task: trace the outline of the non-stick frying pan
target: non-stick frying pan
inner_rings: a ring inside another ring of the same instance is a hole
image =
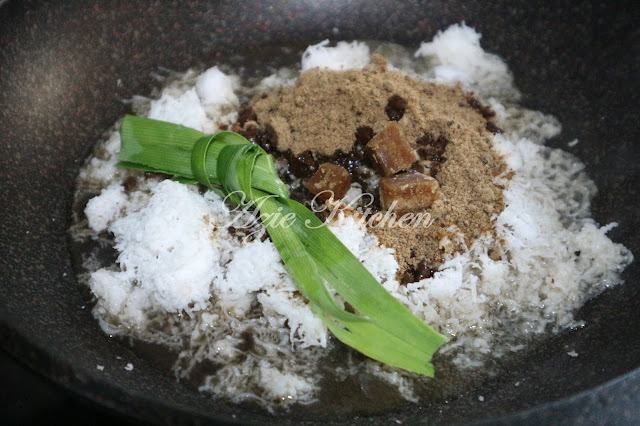
[[[125,345],[114,341],[101,332],[73,275],[67,241],[71,196],[77,169],[101,134],[129,108],[122,100],[137,94],[149,94],[154,82],[152,74],[161,67],[179,71],[232,60],[237,52],[259,55],[266,46],[301,46],[325,39],[380,39],[415,47],[449,25],[463,21],[483,34],[482,47],[507,59],[526,106],[557,116],[565,128],[550,144],[560,147],[577,137],[580,143],[570,150],[581,158],[601,191],[592,204],[594,216],[601,223],[620,222],[610,236],[640,254],[639,183],[640,143],[638,125],[640,98],[640,12],[634,2],[601,2],[379,1],[297,0],[272,2],[140,1],[0,1],[0,337],[3,348],[27,365],[65,387],[116,411],[155,422],[187,422],[209,420],[255,422],[351,422],[354,418],[329,413],[313,416],[272,415],[213,400],[174,380],[164,370],[141,359]],[[490,419],[506,415],[505,421],[536,420],[574,421],[599,419],[598,412],[611,419],[628,419],[640,412],[640,395],[640,269],[636,261],[624,273],[626,284],[613,288],[587,304],[578,314],[588,325],[580,330],[563,333],[525,351],[504,375],[487,381],[475,391],[432,406],[410,407],[403,412],[356,419],[361,422],[384,423],[394,420],[450,422]],[[133,362],[136,369],[124,375],[124,362]],[[567,347],[579,352],[579,357],[568,357]],[[615,412],[606,405],[614,398]]]

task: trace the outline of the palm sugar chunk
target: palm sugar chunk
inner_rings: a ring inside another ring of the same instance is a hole
[[[391,121],[385,129],[373,137],[367,144],[364,151],[370,156],[380,174],[384,176],[392,176],[401,171],[408,170],[414,162],[418,160],[418,156],[410,145],[405,141],[400,132],[397,122]]]
[[[337,200],[343,198],[349,189],[351,184],[350,176],[347,170],[343,167],[330,163],[324,163],[319,166],[318,170],[309,180],[305,186],[310,192],[325,200],[332,198]]]
[[[394,210],[400,213],[413,212],[420,211],[430,207],[435,200],[439,187],[438,181],[432,177],[419,173],[404,173],[391,177],[382,177],[380,180],[380,200],[383,209],[388,210],[391,205],[395,202]]]

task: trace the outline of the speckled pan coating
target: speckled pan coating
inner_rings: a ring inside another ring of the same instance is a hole
[[[106,2],[79,1],[23,2],[9,0],[0,7],[0,341],[3,347],[40,372],[106,406],[137,417],[155,421],[189,422],[202,419],[295,422],[297,414],[278,419],[210,400],[178,384],[103,334],[84,305],[71,269],[66,239],[71,193],[77,169],[95,141],[127,108],[120,99],[150,92],[157,66],[179,70],[228,60],[231,53],[275,45],[300,45],[325,39],[383,39],[414,46],[450,24],[464,20],[483,34],[483,46],[507,59],[528,106],[556,115],[564,125],[564,133],[552,143],[561,147],[577,136],[580,142],[572,151],[585,161],[601,191],[594,204],[595,217],[603,222],[614,220],[622,224],[610,234],[640,256],[638,196],[640,153],[639,115],[640,97],[640,14],[631,2],[616,2],[614,6],[566,1],[531,4],[477,1],[444,2],[349,1],[207,2],[202,1]],[[640,354],[640,308],[640,272],[637,261],[625,273],[628,284],[607,292],[582,310],[587,328],[557,337],[543,347],[527,352],[509,374],[449,403],[359,421],[383,424],[391,420],[460,421],[512,414],[506,421],[597,420],[607,415],[629,419],[640,414]],[[328,412],[326,418],[304,419],[310,421],[352,422]],[[625,378],[601,387],[603,383],[625,374]],[[123,369],[128,361],[136,366],[130,373]],[[572,349],[581,354],[575,359],[565,354]],[[615,400],[617,412],[606,411]],[[588,393],[562,400],[583,390]]]

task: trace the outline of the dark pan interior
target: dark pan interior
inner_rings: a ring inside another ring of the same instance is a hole
[[[208,2],[202,1],[176,2],[8,1],[0,6],[0,337],[4,348],[41,373],[103,405],[142,419],[165,422],[210,419],[252,422],[300,420],[247,411],[200,396],[104,335],[91,315],[73,277],[66,239],[71,193],[78,168],[96,140],[128,108],[120,100],[151,92],[153,72],[160,66],[178,70],[224,62],[235,52],[275,45],[300,45],[325,39],[382,39],[414,47],[449,25],[463,20],[483,33],[482,47],[507,59],[527,106],[557,116],[565,130],[551,145],[562,146],[577,137],[580,142],[572,151],[581,158],[601,191],[592,204],[595,218],[601,223],[620,222],[610,235],[630,248],[636,256],[640,253],[638,198],[640,147],[638,124],[640,97],[640,14],[632,2],[553,2],[553,6],[535,2],[436,1],[428,2],[364,1]],[[441,404],[359,421],[386,422],[392,419],[449,422],[485,419],[510,413],[512,421],[542,412],[556,420],[605,407],[605,397],[589,398],[602,384],[624,376],[623,380],[608,384],[603,392],[640,394],[640,308],[640,269],[637,261],[625,271],[626,284],[607,291],[580,311],[588,326],[553,338],[545,344],[523,353],[507,374],[486,383],[477,391]],[[125,360],[136,364],[133,372],[121,374]],[[627,408],[637,413],[640,400],[636,396]],[[352,421],[328,416],[304,420]],[[579,352],[579,358],[567,357],[567,347]],[[585,390],[583,398],[567,398]],[[103,372],[96,370],[96,363],[107,366]]]

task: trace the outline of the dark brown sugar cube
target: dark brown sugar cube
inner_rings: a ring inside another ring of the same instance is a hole
[[[390,206],[395,202],[393,210],[399,213],[421,211],[431,206],[435,199],[439,188],[438,180],[421,173],[404,173],[393,177],[381,177],[379,185],[381,205],[384,210],[389,210]]]
[[[347,170],[340,166],[330,163],[324,163],[319,166],[318,170],[309,180],[305,186],[310,192],[317,195],[321,198],[325,200],[332,197],[337,200],[343,198],[349,189],[351,184],[350,176]]]
[[[418,156],[410,145],[405,141],[400,132],[397,122],[393,121],[385,129],[373,137],[367,144],[364,151],[369,155],[381,175],[386,176],[391,176],[401,171],[409,169],[414,162],[418,160]]]

